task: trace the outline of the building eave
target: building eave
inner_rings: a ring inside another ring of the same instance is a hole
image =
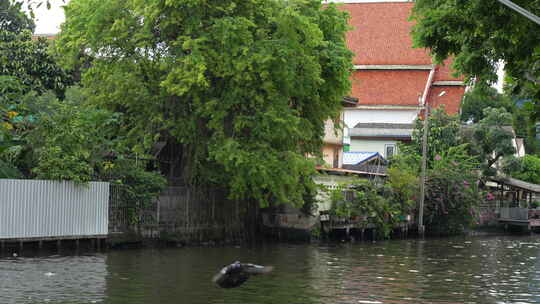
[[[332,3],[338,3],[351,4],[370,3],[382,3],[395,2],[399,3],[404,2],[413,2],[410,0],[325,0],[321,1],[325,4]]]
[[[424,70],[428,71],[432,69],[434,65],[354,65],[354,70]]]
[[[356,107],[352,107],[345,109],[348,110],[420,110],[423,108],[417,105],[403,105],[399,106],[391,105],[357,105]]]
[[[445,81],[435,81],[433,82],[433,86],[465,86],[465,84],[463,81],[453,80],[449,80]]]

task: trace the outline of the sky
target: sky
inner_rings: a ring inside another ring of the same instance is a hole
[[[40,7],[34,10],[36,18],[35,23],[36,23],[36,27],[35,34],[54,34],[60,32],[60,25],[64,20],[64,13],[61,7],[69,2],[69,0],[51,0],[51,9],[47,9],[45,4]]]

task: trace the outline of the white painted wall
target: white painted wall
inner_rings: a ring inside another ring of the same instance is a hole
[[[362,139],[358,139],[355,138],[351,139],[350,152],[378,152],[384,157],[386,157],[385,145],[390,144],[396,144],[399,142],[395,140],[380,140]]]
[[[346,127],[350,128],[354,128],[355,125],[359,123],[395,123],[406,124],[413,123],[417,116],[419,110],[382,110],[360,109],[345,109],[344,114],[344,120]]]

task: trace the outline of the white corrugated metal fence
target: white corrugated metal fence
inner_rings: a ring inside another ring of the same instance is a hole
[[[91,182],[85,185],[76,185],[72,182],[49,181],[43,180],[26,180],[0,179],[0,239],[50,238],[94,236],[107,235],[108,227],[109,182]]]

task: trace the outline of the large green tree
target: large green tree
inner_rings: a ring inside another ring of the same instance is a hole
[[[21,8],[22,8],[23,2],[14,2],[9,0],[0,1],[0,31],[8,31],[14,33],[19,33],[24,30],[28,30],[32,31],[35,29],[35,25],[32,19],[23,12]]]
[[[514,135],[511,127],[512,123],[512,115],[503,108],[485,108],[483,116],[485,117],[476,124],[464,129],[463,136],[463,141],[470,143],[469,148],[471,154],[477,157],[481,164],[482,173],[485,178],[499,174],[497,169],[501,169],[501,166],[497,166],[505,158],[513,156],[516,151],[513,142]]]
[[[66,8],[66,18],[58,44],[69,66],[82,66],[90,57],[93,63],[83,71],[82,80],[93,103],[124,114],[132,143],[138,143],[140,153],[146,151],[157,140],[175,141],[182,146],[184,178],[193,184],[226,186],[233,198],[254,200],[265,206],[269,202],[302,203],[305,192],[313,186],[310,176],[314,171],[314,164],[304,156],[319,153],[324,132],[324,121],[338,116],[341,98],[349,92],[352,53],[346,48],[344,33],[348,30],[347,14],[330,5],[323,8],[320,0],[229,0],[217,1],[195,0],[109,0],[72,0]]]
[[[33,20],[22,11],[22,2],[6,1],[0,1],[0,75],[10,76],[16,78],[25,89],[25,92],[34,91],[42,93],[48,90],[54,90],[58,95],[62,95],[66,87],[72,83],[71,76],[57,65],[56,61],[49,51],[49,43],[44,39],[32,39],[32,33],[35,27]]]
[[[513,113],[514,107],[512,100],[506,95],[498,93],[497,90],[483,83],[478,83],[469,91],[465,95],[462,105],[460,119],[464,122],[468,122],[477,123],[484,118],[484,109],[489,107],[494,108],[504,108],[507,112]]]
[[[437,60],[441,61],[450,57],[454,57],[454,67],[460,72],[469,77],[474,77],[479,81],[495,82],[496,78],[496,70],[498,65],[502,60],[505,64],[505,70],[508,76],[513,79],[512,93],[519,94],[532,98],[535,102],[536,114],[540,113],[540,26],[498,2],[490,0],[449,1],[445,0],[416,0],[412,17],[417,23],[413,30],[413,36],[416,46],[429,48]],[[515,3],[536,14],[540,14],[540,0],[514,0]]]

